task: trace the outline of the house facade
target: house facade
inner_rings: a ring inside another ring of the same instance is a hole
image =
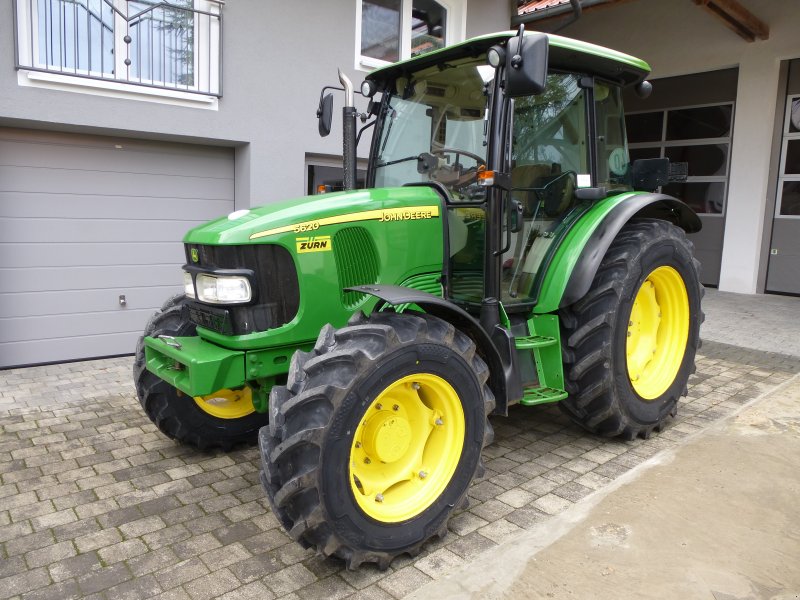
[[[508,28],[511,8],[506,0],[337,0],[315,3],[311,20],[307,5],[269,0],[170,0],[167,4],[150,0],[9,0],[0,7],[0,368],[131,353],[149,315],[171,295],[181,291],[182,237],[189,228],[234,210],[305,195],[319,181],[337,177],[341,151],[339,127],[323,140],[318,135],[315,113],[322,85],[338,85],[337,68],[342,68],[357,85],[374,66],[482,33]]]

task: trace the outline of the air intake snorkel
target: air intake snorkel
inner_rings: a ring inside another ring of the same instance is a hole
[[[356,124],[357,112],[354,106],[354,98],[353,85],[350,79],[340,69],[337,74],[345,92],[345,104],[343,108],[343,186],[345,190],[351,190],[355,188],[356,176]]]

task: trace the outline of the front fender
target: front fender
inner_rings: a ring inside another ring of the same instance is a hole
[[[347,290],[372,295],[391,305],[415,304],[427,313],[437,317],[448,322],[471,338],[476,345],[478,353],[488,365],[490,371],[489,386],[495,396],[496,406],[494,413],[506,416],[509,403],[518,400],[523,395],[520,380],[514,359],[515,353],[513,336],[506,330],[499,326],[494,336],[490,336],[475,318],[458,306],[444,299],[425,292],[400,286],[386,285],[365,285],[347,288]],[[497,343],[505,344],[506,348],[498,348]]]

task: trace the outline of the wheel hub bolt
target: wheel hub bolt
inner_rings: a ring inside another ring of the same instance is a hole
[[[394,406],[392,407],[394,411],[398,411],[399,409],[399,405],[395,404],[396,405],[392,405]]]
[[[441,418],[437,418],[435,421],[435,425],[440,426],[444,425],[443,424],[443,420]]]
[[[632,336],[632,332],[630,331],[627,332],[627,337],[631,337]]]
[[[420,384],[416,382],[415,382],[410,386],[415,390],[419,390],[420,388]]]
[[[423,470],[424,471],[420,471],[418,475],[420,479],[424,479],[426,478],[428,474],[427,472]]]
[[[381,410],[382,408],[382,404],[379,403],[375,405],[375,407],[377,410]]]
[[[360,448],[361,446],[361,442],[356,441],[355,446],[356,448]]]
[[[365,457],[364,459],[364,463],[366,464],[370,464],[371,462],[370,458],[369,457]]]
[[[380,493],[378,493],[375,498],[375,501],[381,503],[379,502],[383,502],[384,498],[384,496]]]

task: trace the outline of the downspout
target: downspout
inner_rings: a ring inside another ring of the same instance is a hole
[[[356,126],[357,112],[354,106],[354,96],[353,85],[350,79],[340,69],[338,72],[339,79],[345,91],[345,104],[343,108],[343,186],[345,190],[350,190],[355,189],[356,175]]]

